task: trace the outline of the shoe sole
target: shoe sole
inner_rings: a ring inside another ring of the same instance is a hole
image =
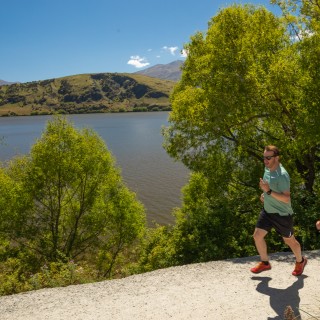
[[[270,268],[258,271],[254,271],[250,269],[251,272],[255,274],[258,274],[262,272],[271,270],[271,266]]]

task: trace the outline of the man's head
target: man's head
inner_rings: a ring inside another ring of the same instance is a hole
[[[280,160],[279,157],[280,152],[278,148],[277,147],[272,145],[269,145],[265,147],[263,155],[264,165],[269,169],[272,171],[276,170],[276,169],[279,165]]]

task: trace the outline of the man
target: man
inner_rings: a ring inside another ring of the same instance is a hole
[[[254,237],[255,244],[261,260],[256,266],[250,269],[252,273],[258,273],[271,269],[271,265],[268,257],[265,237],[269,231],[273,228],[281,235],[284,241],[290,248],[295,256],[296,260],[295,267],[292,274],[298,276],[302,274],[307,263],[307,258],[302,256],[300,243],[296,239],[293,234],[293,211],[291,206],[290,189],[290,178],[287,172],[280,162],[279,155],[279,149],[275,146],[270,145],[265,147],[263,157],[265,168],[263,179],[260,178],[259,185],[263,192],[260,198],[264,205],[257,222],[253,237]]]
[[[319,232],[320,230],[320,221],[319,219],[316,223],[316,227]]]

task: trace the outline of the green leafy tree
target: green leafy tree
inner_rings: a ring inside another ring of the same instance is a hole
[[[110,276],[114,273],[122,254],[129,252],[131,247],[142,237],[145,229],[145,216],[144,209],[141,203],[137,201],[136,196],[124,185],[119,171],[112,156],[102,139],[95,133],[88,129],[77,130],[64,118],[58,117],[48,123],[44,133],[31,149],[30,155],[12,160],[9,167],[0,171],[1,188],[0,203],[2,208],[0,223],[0,233],[21,248],[26,248],[36,256],[39,261],[57,261],[69,259],[83,260],[88,259],[100,266],[100,271],[103,276]],[[4,203],[11,203],[7,208]]]
[[[251,155],[253,159],[260,160],[262,147],[270,141],[276,141],[282,147],[296,140],[297,132],[295,121],[298,117],[299,105],[293,104],[301,95],[300,85],[304,80],[299,65],[299,56],[291,45],[290,38],[282,21],[264,8],[233,6],[222,11],[210,21],[206,37],[200,33],[194,36],[186,48],[189,54],[184,66],[182,80],[175,88],[172,98],[173,111],[170,116],[170,126],[165,133],[167,151],[173,156],[181,160],[190,168],[196,170],[203,170],[202,163],[206,163],[207,155],[211,153],[227,153],[242,164],[250,160],[242,155]]]
[[[185,241],[179,250],[184,250],[182,262],[188,251],[191,255],[187,260],[204,260],[252,253],[251,236],[254,226],[253,222],[260,209],[258,182],[263,170],[263,164],[260,159],[265,145],[272,144],[279,146],[282,151],[282,159],[291,175],[293,196],[299,225],[311,225],[315,208],[320,208],[315,196],[319,192],[317,170],[319,166],[319,133],[315,134],[319,107],[315,98],[316,93],[312,96],[308,88],[312,77],[308,68],[304,66],[303,55],[300,44],[292,38],[287,22],[261,7],[234,5],[219,12],[209,23],[207,34],[197,33],[186,46],[188,57],[183,67],[182,79],[175,87],[171,97],[172,109],[169,119],[170,125],[164,131],[166,149],[169,154],[195,172],[185,193],[183,206],[174,229],[178,229]],[[281,244],[274,237],[272,249],[277,251],[283,249]],[[309,240],[312,236],[310,230],[302,235]],[[192,254],[192,246],[199,251]],[[311,54],[312,50],[306,48],[306,53]],[[308,245],[315,245],[314,238]],[[305,100],[309,93],[309,103]],[[314,120],[309,118],[309,110]]]
[[[314,246],[314,223],[319,215],[319,168],[320,154],[319,150],[320,132],[318,128],[320,121],[320,109],[319,105],[320,97],[320,81],[319,77],[320,67],[320,2],[317,0],[313,1],[301,0],[272,0],[271,2],[279,5],[282,10],[283,15],[283,19],[288,26],[292,41],[299,54],[299,64],[302,71],[305,75],[301,84],[301,96],[299,102],[301,107],[297,123],[299,124],[299,144],[296,150],[301,153],[293,158],[298,173],[305,183],[305,188],[297,190],[297,200],[295,203],[298,213],[301,213],[299,221],[302,226],[302,234],[307,246]],[[310,219],[303,219],[306,215]]]

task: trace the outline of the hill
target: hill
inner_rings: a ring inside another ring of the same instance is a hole
[[[0,86],[0,116],[27,115],[62,113],[68,114],[81,113],[108,112],[145,111],[170,110],[169,96],[174,86],[174,81],[158,79],[139,74],[119,73],[99,73],[95,74],[85,74],[25,83],[18,83]]]
[[[0,79],[0,86],[3,85],[10,85],[16,83],[14,82],[8,82]]]
[[[318,259],[320,250],[304,253],[308,259],[308,264],[303,275],[297,278],[291,275],[294,264],[294,256],[290,253],[279,253],[271,255],[272,270],[256,275],[250,273],[249,268],[256,263],[259,257],[240,258],[174,267],[136,275],[121,279],[105,281],[91,284],[77,285],[61,288],[43,289],[10,296],[0,297],[0,312],[2,320],[56,320],[60,319],[87,320],[101,320],[105,319],[122,320],[140,320],[144,319],[163,320],[169,319],[182,320],[199,320],[204,319],[227,320],[249,320],[284,319],[284,312],[288,304],[293,308],[296,318],[289,319],[320,319],[319,291],[320,275],[319,271],[320,263]]]
[[[141,74],[152,77],[167,80],[177,81],[180,80],[181,76],[182,73],[181,68],[184,62],[180,60],[176,60],[171,63],[167,64],[158,64],[154,66],[145,69],[134,73],[137,74]]]

